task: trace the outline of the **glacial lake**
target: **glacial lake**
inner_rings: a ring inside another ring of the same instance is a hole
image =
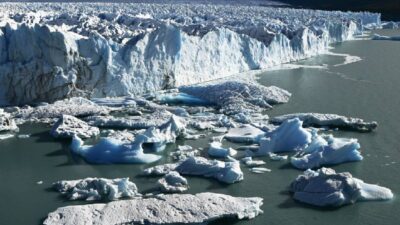
[[[261,84],[278,86],[293,93],[289,103],[277,106],[266,114],[273,116],[289,113],[306,112],[336,113],[376,121],[380,124],[376,132],[368,133],[344,132],[334,131],[334,136],[358,138],[364,160],[360,162],[343,164],[332,167],[338,172],[347,171],[366,182],[378,184],[390,188],[396,196],[400,193],[400,69],[400,41],[387,41],[358,40],[343,43],[333,46],[332,52],[348,54],[361,57],[361,61],[346,65],[334,66],[343,62],[343,56],[323,55],[296,63],[300,65],[327,66],[327,69],[303,68],[271,71],[260,74],[256,77]],[[142,193],[152,191],[158,178],[140,177],[139,172],[152,165],[89,165],[79,158],[70,154],[67,141],[62,142],[54,140],[49,134],[50,126],[27,124],[20,127],[20,134],[31,134],[31,138],[25,139],[11,138],[0,142],[0,191],[1,195],[0,208],[0,224],[15,225],[41,224],[48,213],[62,206],[86,203],[64,200],[58,193],[51,191],[51,184],[56,181],[66,179],[79,179],[87,177],[103,177],[107,178],[130,177]],[[235,196],[258,196],[264,198],[263,214],[252,220],[238,222],[230,220],[219,221],[212,224],[264,225],[283,224],[295,225],[300,224],[308,225],[337,224],[366,225],[370,224],[389,225],[398,224],[400,220],[400,203],[397,197],[389,202],[363,202],[333,210],[319,209],[293,201],[287,191],[288,186],[302,171],[294,169],[286,162],[272,162],[267,157],[263,157],[272,173],[256,174],[249,172],[247,167],[243,166],[244,181],[231,185],[225,185],[215,181],[203,178],[188,177],[190,188],[189,193],[208,192],[224,193]],[[196,141],[177,141],[178,145],[187,144],[196,147],[206,147],[209,139],[201,139]],[[159,163],[169,162],[168,153],[177,147],[171,144],[164,153],[165,157]],[[400,35],[400,31],[378,31],[386,35]]]

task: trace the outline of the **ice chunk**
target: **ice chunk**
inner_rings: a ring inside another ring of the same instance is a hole
[[[162,192],[169,193],[174,193],[187,191],[189,187],[188,184],[187,180],[183,177],[177,172],[173,171],[171,171],[158,181],[158,184]]]
[[[284,161],[288,159],[288,156],[286,155],[280,155],[270,152],[269,151],[268,155],[271,160],[276,161]]]
[[[364,183],[362,180],[355,178],[349,173],[346,172],[342,173],[337,173],[332,169],[326,168],[322,168],[316,171],[310,170],[305,171],[304,174],[298,176],[291,184],[290,189],[293,194],[293,198],[301,202],[317,206],[328,207],[338,207],[346,204],[350,204],[357,201],[368,200],[388,200],[393,198],[393,194],[390,189],[376,185]]]
[[[6,134],[8,133],[4,134],[0,134],[0,140],[3,140],[11,138],[15,136],[14,134],[8,134],[10,133]]]
[[[259,174],[267,172],[271,172],[271,170],[267,168],[261,167],[252,167],[254,168],[250,168],[249,170],[254,173],[259,173]]]
[[[240,160],[247,166],[252,167],[264,165],[267,164],[264,161],[260,160],[253,160],[252,157],[245,157]]]
[[[234,128],[230,128],[228,132],[225,136],[226,139],[232,142],[247,143],[258,143],[260,139],[266,135],[263,131],[251,125],[246,124],[239,127]]]
[[[44,225],[86,225],[90,220],[90,224],[102,225],[111,224],[140,224],[144,223],[151,224],[205,224],[223,218],[251,219],[262,213],[261,207],[263,203],[263,199],[258,197],[250,198],[245,198],[233,197],[228,195],[212,193],[200,193],[195,195],[187,194],[158,195],[152,198],[146,198],[122,201],[116,201],[105,204],[92,204],[86,205],[70,206],[59,208],[55,211],[50,213],[44,222]]]
[[[134,142],[128,144],[112,138],[103,138],[95,145],[91,146],[87,145],[83,145],[83,142],[78,136],[73,136],[71,148],[72,152],[81,156],[89,163],[100,164],[125,163],[151,163],[159,160],[161,156],[153,154],[144,154],[142,146],[144,140],[136,140],[136,138]]]
[[[303,126],[309,126],[326,127],[335,128],[365,132],[371,131],[377,128],[378,123],[374,121],[370,122],[364,122],[362,119],[349,117],[333,114],[309,113],[296,113],[292,114],[289,114],[276,117],[270,119],[270,122],[277,124],[280,124],[287,120],[291,119],[298,118],[303,122]]]
[[[170,155],[174,160],[183,160],[189,157],[194,157],[199,155],[200,153],[200,151],[196,149],[194,149],[190,146],[186,145],[182,146],[178,146],[178,148],[175,152],[171,152]]]
[[[75,135],[81,138],[88,138],[93,137],[99,135],[100,131],[97,127],[94,127],[90,126],[85,122],[73,116],[66,115],[62,115],[56,123],[54,124],[50,133],[53,137],[60,138],[71,138]]]
[[[360,145],[356,139],[335,138],[331,135],[327,137],[327,144],[322,143],[321,145],[314,144],[310,150],[306,150],[306,152],[303,156],[291,157],[291,164],[295,167],[299,169],[304,169],[317,168],[326,165],[333,165],[345,162],[360,161],[363,159],[359,151]]]
[[[275,153],[280,152],[297,151],[302,149],[306,147],[311,141],[311,137],[312,137],[311,133],[302,127],[303,122],[296,118],[294,119],[290,119],[285,121],[277,128],[267,135],[267,137],[260,140],[260,150],[255,154],[260,155],[266,155],[271,152]]]
[[[10,114],[6,112],[4,112],[4,110],[0,108],[0,132],[11,131],[17,131],[19,130],[14,120],[12,119]]]
[[[101,200],[107,200],[111,201],[123,198],[131,198],[141,196],[138,192],[136,185],[127,178],[106,179],[104,178],[86,178],[79,180],[72,180],[68,181],[64,180],[53,183],[53,188],[57,191],[66,196],[67,199],[72,200],[84,200],[88,201]]]
[[[214,141],[209,144],[208,154],[213,157],[224,158],[229,157],[227,156],[232,156],[236,155],[237,151],[231,148],[226,148],[222,147],[222,143],[220,142]]]

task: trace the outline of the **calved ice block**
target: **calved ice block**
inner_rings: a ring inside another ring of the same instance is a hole
[[[186,194],[158,195],[154,197],[112,202],[105,204],[95,204],[68,206],[59,208],[53,212],[49,213],[43,225],[86,225],[89,223],[95,225],[126,224],[205,224],[223,218],[252,219],[263,212],[260,208],[263,203],[263,199],[258,197],[247,198],[237,197],[221,194],[205,192],[194,195]]]
[[[187,179],[181,176],[178,172],[174,171],[168,172],[165,176],[160,179],[159,179],[157,183],[161,191],[161,192],[168,193],[177,193],[187,191],[189,187]]]
[[[14,120],[15,119],[12,119],[10,114],[6,112],[4,112],[4,110],[0,108],[0,132],[17,131],[19,130]]]
[[[67,115],[62,115],[58,120],[53,126],[50,132],[51,135],[56,138],[71,138],[75,135],[81,138],[88,138],[97,136],[101,133],[100,132],[99,128],[90,126],[86,122],[79,119],[73,116]]]
[[[117,200],[123,198],[128,198],[139,197],[142,195],[138,191],[136,185],[127,178],[105,179],[107,178],[84,178],[86,179],[74,180],[64,180],[53,183],[53,188],[57,191],[64,195],[68,200],[84,200],[88,201],[101,200],[109,200],[107,201]]]
[[[354,178],[349,172],[338,173],[334,170],[329,168],[322,168],[315,171],[308,169],[303,174],[298,176],[295,181],[292,182],[290,186],[290,190],[293,194],[293,198],[298,201],[316,206],[325,207],[339,207],[347,204],[351,204],[360,201],[385,200],[393,199],[393,194],[391,190],[387,188],[372,184],[368,184],[358,178]]]
[[[311,126],[336,128],[348,130],[352,130],[364,132],[368,132],[373,130],[377,128],[378,124],[376,121],[366,122],[362,119],[358,118],[347,117],[335,114],[308,113],[296,113],[292,114],[288,114],[271,118],[270,121],[275,124],[280,124],[287,120],[295,118],[299,119],[303,122],[303,126],[307,127]]]

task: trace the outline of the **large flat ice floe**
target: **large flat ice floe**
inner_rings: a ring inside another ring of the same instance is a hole
[[[295,113],[293,114],[289,114],[275,117],[270,119],[270,123],[271,122],[275,124],[280,124],[289,119],[297,118],[303,121],[303,126],[309,126],[326,127],[335,128],[365,132],[371,131],[377,128],[378,124],[376,121],[366,122],[362,119],[357,118],[347,117],[335,114],[308,113]]]
[[[77,136],[81,138],[87,138],[94,137],[100,134],[100,130],[96,127],[89,126],[87,123],[75,117],[67,115],[62,115],[56,123],[54,124],[50,133],[53,137],[60,138],[71,138],[76,135]]]
[[[353,39],[355,35],[361,34],[365,25],[380,25],[380,14],[345,12],[334,12],[311,10],[232,5],[182,4],[108,4],[78,3],[70,4],[46,3],[1,3],[0,24],[0,105],[20,105],[44,101],[49,102],[73,96],[83,96],[89,98],[136,95],[172,87],[176,87],[208,81],[255,69],[263,69],[276,65],[302,59],[326,52],[329,44]]]
[[[301,202],[317,206],[328,207],[338,207],[347,204],[355,203],[357,201],[382,200],[389,200],[393,198],[393,194],[390,189],[372,184],[365,183],[361,180],[353,177],[351,174],[346,172],[342,173],[336,173],[335,170],[327,168],[322,168],[316,171],[310,170],[305,171],[304,174],[298,176],[295,181],[292,182],[290,189],[293,194],[293,198]]]
[[[258,197],[248,198],[233,197],[227,195],[212,193],[201,193],[196,195],[186,194],[160,195],[155,197],[111,202],[107,204],[94,204],[75,206],[70,206],[59,208],[48,215],[44,222],[45,225],[85,225],[89,224],[98,225],[123,224],[153,224],[157,225],[166,224],[205,224],[223,218],[251,219],[262,213],[261,207],[263,203],[263,199]]]
[[[79,180],[66,180],[55,182],[52,187],[57,191],[64,195],[68,200],[84,200],[89,201],[102,200],[106,200],[110,201],[119,199],[124,198],[129,198],[138,197],[142,196],[138,192],[136,185],[127,178],[108,179],[102,178],[87,178]]]

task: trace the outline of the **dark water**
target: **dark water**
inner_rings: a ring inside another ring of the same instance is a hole
[[[400,191],[400,123],[398,119],[400,112],[399,88],[400,84],[400,42],[366,40],[346,42],[335,47],[334,51],[362,57],[363,61],[338,67],[328,66],[329,70],[311,69],[299,69],[268,72],[259,76],[259,80],[262,84],[279,86],[292,92],[293,96],[288,104],[280,105],[267,114],[272,115],[297,112],[320,112],[344,114],[378,121],[380,125],[376,132],[363,134],[351,132],[334,132],[336,136],[354,137],[359,139],[365,159],[361,162],[344,164],[334,167],[338,172],[347,171],[367,182],[376,183],[391,188],[396,196]],[[84,203],[64,201],[57,193],[48,190],[52,182],[63,179],[79,179],[92,176],[111,178],[122,177],[130,177],[138,186],[140,191],[150,191],[155,185],[156,178],[147,178],[138,176],[139,172],[149,165],[89,165],[71,155],[68,150],[68,142],[57,142],[48,135],[49,127],[28,124],[21,127],[21,134],[29,133],[33,136],[27,140],[14,138],[0,142],[0,191],[1,195],[0,208],[0,225],[13,225],[40,224],[47,213],[61,206]],[[294,202],[286,192],[287,186],[301,172],[282,162],[273,162],[263,158],[272,172],[263,174],[251,174],[246,167],[242,167],[245,174],[245,180],[237,184],[227,185],[201,178],[189,178],[191,188],[190,193],[209,191],[229,194],[235,196],[259,196],[264,198],[264,214],[250,221],[234,222],[230,220],[220,221],[215,224],[300,224],[309,225],[332,224],[371,225],[398,224],[400,220],[400,204],[397,198],[388,202],[379,202],[359,203],[334,210],[323,210],[307,206]],[[303,62],[299,64],[316,65],[324,64],[333,65],[343,62],[343,58],[335,56],[320,56]],[[178,142],[200,147],[207,147],[207,139],[195,141]],[[176,147],[170,146],[164,154]],[[35,183],[43,180],[42,186]]]

